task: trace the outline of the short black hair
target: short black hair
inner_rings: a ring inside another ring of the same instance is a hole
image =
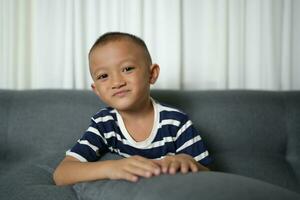
[[[134,35],[129,33],[121,32],[107,32],[99,37],[95,42],[91,48],[89,52],[89,59],[91,53],[95,48],[106,44],[110,42],[122,40],[129,40],[133,42],[143,48],[146,60],[146,63],[150,65],[152,64],[152,59],[147,47],[147,46],[143,40],[137,36]]]

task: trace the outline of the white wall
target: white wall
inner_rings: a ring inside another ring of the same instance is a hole
[[[0,88],[11,89],[64,88],[72,88],[76,89],[89,88],[91,82],[88,70],[87,57],[88,50],[97,37],[101,34],[108,31],[126,31],[142,37],[148,45],[154,61],[161,65],[161,75],[154,88],[165,89],[241,89],[300,90],[300,24],[298,20],[300,16],[300,0],[232,0],[228,1],[194,0],[95,0],[62,1],[58,0],[0,0]]]
[[[300,66],[299,68],[300,62],[300,20],[299,22],[300,16],[300,1],[298,0],[294,0],[293,3],[293,14],[292,18],[293,22],[292,33],[292,52],[293,52],[292,56],[292,60],[293,72],[292,70],[293,77],[293,81],[292,88],[296,89],[297,88],[296,86],[300,84]]]

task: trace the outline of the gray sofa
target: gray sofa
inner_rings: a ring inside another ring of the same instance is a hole
[[[184,175],[178,174],[174,176],[164,175],[148,179],[143,179],[136,183],[129,183],[125,181],[99,181],[61,187],[55,186],[52,179],[53,170],[63,158],[66,150],[70,148],[88,126],[90,117],[104,104],[90,91],[60,90],[34,90],[24,91],[0,90],[0,199],[41,199],[45,200],[52,199],[114,199],[235,199],[300,199],[300,91],[288,92],[244,91],[171,91],[158,90],[152,91],[152,96],[159,101],[181,108],[188,114],[202,135],[214,160],[213,171]],[[117,159],[111,154],[102,159]]]

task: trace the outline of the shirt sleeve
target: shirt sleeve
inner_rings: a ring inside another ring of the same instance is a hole
[[[103,135],[102,136],[100,132],[97,124],[92,117],[90,125],[83,135],[71,149],[66,152],[66,155],[74,157],[82,162],[91,162],[99,160],[101,156],[107,152],[107,142]]]
[[[181,123],[180,128],[177,133],[176,138],[176,154],[178,154],[182,153],[187,154],[193,157],[196,161],[205,166],[211,165],[212,159],[199,133],[195,128],[191,120],[190,121],[186,115],[186,119],[182,120]]]

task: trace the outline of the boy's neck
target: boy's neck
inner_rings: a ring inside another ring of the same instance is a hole
[[[126,129],[128,133],[134,141],[139,142],[144,141],[150,136],[153,129],[155,117],[154,115],[155,111],[154,110],[154,106],[150,98],[140,108],[135,111],[137,112],[120,112],[119,110],[119,114],[121,115],[125,128]]]

